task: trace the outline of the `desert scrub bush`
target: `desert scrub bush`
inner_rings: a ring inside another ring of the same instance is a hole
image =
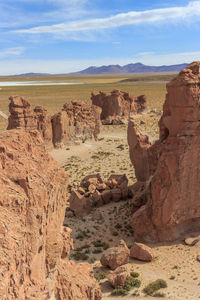
[[[75,251],[83,251],[81,250],[86,249],[90,248],[90,245],[86,244],[80,247],[75,249]]]
[[[121,144],[116,147],[116,148],[120,150],[120,151],[124,150],[124,146],[125,145]]]
[[[94,254],[98,254],[103,252],[104,251],[100,248],[96,248],[91,252]]]
[[[155,292],[156,293],[159,289],[163,288],[166,288],[167,286],[167,284],[165,280],[161,279],[157,279],[157,280],[148,284],[143,290],[144,293],[148,295],[153,296]]]
[[[159,297],[157,298],[165,297],[165,294],[160,292],[155,292],[157,293],[153,294],[153,297]]]
[[[95,273],[94,276],[95,278],[98,282],[106,278],[106,273],[104,272],[97,272],[99,273]]]
[[[111,234],[114,236],[118,236],[119,235],[118,232],[116,232],[116,231]]]
[[[122,225],[118,223],[115,225],[116,230],[117,229],[121,229],[122,227]]]
[[[93,244],[96,248],[101,247],[105,250],[109,248],[109,244],[105,242],[100,241],[102,240],[97,240],[91,243],[93,243]]]
[[[131,277],[135,278],[139,277],[139,273],[137,272],[132,271],[130,274]]]
[[[119,286],[114,289],[112,293],[114,295],[127,295],[131,290],[132,289],[136,287],[139,288],[141,285],[141,281],[132,277],[133,276],[128,276],[124,285]]]
[[[78,229],[79,232],[75,238],[78,239],[83,240],[85,238],[90,238],[91,237],[88,233],[88,232],[84,230]]]
[[[81,260],[86,261],[84,260],[88,260],[89,256],[87,254],[79,252],[80,251],[76,251],[76,252],[72,254],[72,258],[73,258],[78,261]]]

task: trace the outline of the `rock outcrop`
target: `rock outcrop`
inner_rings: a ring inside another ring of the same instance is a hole
[[[160,139],[152,146],[146,137],[140,136],[132,124],[129,127],[128,137],[130,148],[130,152],[137,176],[139,181],[143,181],[145,188],[146,204],[141,206],[133,215],[132,220],[132,224],[135,234],[136,240],[157,241],[171,241],[176,239],[190,231],[196,231],[200,230],[200,201],[199,197],[200,191],[199,181],[200,175],[199,171],[200,157],[198,149],[200,144],[200,62],[194,62],[179,73],[179,75],[167,84],[167,93],[165,102],[163,108],[163,114],[159,122],[160,132]],[[137,150],[137,148],[141,148],[141,153]],[[136,150],[134,155],[134,147]]]
[[[98,106],[102,109],[101,116],[102,123],[107,125],[108,124],[122,124],[131,112],[135,113],[142,112],[146,107],[146,99],[145,95],[142,95],[135,99],[135,98],[128,93],[117,90],[113,90],[112,92],[108,93],[103,92],[99,92],[99,94],[96,94],[92,93],[91,96],[92,104]]]
[[[68,255],[73,246],[72,241],[70,237],[71,229],[62,226],[64,218],[67,195],[68,178],[64,170],[60,168],[50,155],[46,153],[41,135],[37,130],[17,129],[6,131],[0,135],[0,167],[1,171],[0,178],[0,241],[0,262],[1,266],[0,279],[0,299],[4,300],[25,299],[34,300],[41,300],[58,299],[62,300],[73,299],[85,300],[89,299],[93,300],[97,300],[101,299],[101,293],[90,266],[84,263],[78,265],[68,259]],[[33,120],[31,118],[27,120],[30,126]],[[23,118],[19,122],[25,122]]]
[[[22,97],[18,96],[12,96],[9,98],[10,102],[9,107],[10,115],[8,119],[8,125],[7,130],[18,128],[24,128],[28,130],[36,129],[40,132],[47,147],[47,148],[51,148],[52,146],[52,135],[51,118],[48,114],[46,109],[41,106],[38,106],[33,109],[28,101]]]
[[[11,96],[9,107],[10,115],[8,121],[8,125],[7,129],[25,128],[27,130],[35,129],[39,131],[43,138],[46,148],[49,149],[53,147],[57,148],[61,148],[67,145],[77,142],[84,142],[89,139],[93,139],[97,140],[100,130],[101,123],[100,119],[101,109],[98,107],[93,105],[89,105],[82,101],[75,101],[64,105],[62,111],[51,117],[45,108],[38,106],[33,109],[28,101],[22,97],[18,96]]]
[[[98,107],[94,105],[90,105],[86,103],[83,101],[73,101],[69,103],[67,103],[63,106],[63,110],[67,113],[69,121],[70,135],[70,140],[75,141],[85,142],[87,140],[93,139],[93,137],[96,141],[100,131],[100,125],[101,127],[100,119],[101,109]]]
[[[81,181],[80,186],[77,190],[73,190],[70,196],[69,203],[70,201],[70,209],[74,214],[74,215],[78,217],[82,217],[90,213],[93,208],[102,206],[111,202],[117,202],[121,200],[127,200],[128,196],[128,180],[125,174],[123,175],[111,175],[106,183],[103,182],[99,174],[95,174],[93,175],[88,175]]]

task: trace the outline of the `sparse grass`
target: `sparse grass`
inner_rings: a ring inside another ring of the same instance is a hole
[[[166,288],[167,286],[167,284],[165,280],[161,279],[157,279],[157,280],[148,284],[143,290],[144,293],[151,296],[155,294],[158,290],[162,288]]]

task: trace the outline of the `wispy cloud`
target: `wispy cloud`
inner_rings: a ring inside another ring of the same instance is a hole
[[[32,26],[40,24],[41,25],[48,24],[54,22],[61,22],[64,20],[73,20],[85,16],[89,13],[86,8],[87,2],[90,0],[26,0],[12,0],[2,1],[0,0],[0,28],[11,28],[13,27],[18,28],[22,26]],[[30,5],[34,5],[34,9],[30,9]],[[12,16],[12,18],[9,17]]]
[[[10,48],[4,49],[0,51],[0,59],[1,59],[13,56],[18,56],[22,54],[25,50],[25,48],[23,47],[13,47],[15,48]]]
[[[114,28],[123,26],[128,25],[135,25],[145,23],[157,23],[162,21],[167,22],[174,21],[178,22],[178,21],[191,19],[195,17],[200,17],[200,1],[190,1],[187,6],[177,7],[173,7],[157,9],[148,10],[140,11],[131,11],[127,13],[121,13],[110,17],[104,18],[98,18],[94,19],[82,20],[65,23],[56,24],[48,26],[40,26],[27,29],[23,29],[17,30],[14,32],[23,33],[39,34],[46,33],[76,32],[90,31],[106,29]]]
[[[86,59],[82,60],[78,59],[67,60],[62,59],[58,60],[37,60],[31,59],[27,60],[21,59],[14,59],[7,61],[0,61],[0,75],[7,75],[34,72],[58,74],[59,73],[68,73],[72,72],[79,71],[90,66],[99,66],[104,65],[117,64],[124,65],[130,63],[142,62],[143,64],[159,66],[157,65],[167,65],[185,63],[189,63],[196,60],[200,60],[200,51],[195,52],[189,52],[173,53],[169,54],[165,53],[164,54],[154,53],[139,53],[132,56],[133,57],[119,58],[107,57],[99,59]]]

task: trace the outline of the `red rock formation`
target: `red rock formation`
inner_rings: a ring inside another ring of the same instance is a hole
[[[147,203],[134,213],[132,220],[132,224],[135,234],[137,240],[171,241],[176,239],[187,232],[193,230],[200,230],[200,203],[199,196],[200,192],[199,181],[200,172],[199,174],[200,157],[198,149],[200,144],[200,62],[194,62],[188,67],[180,72],[178,76],[171,81],[167,86],[167,94],[165,103],[163,109],[163,114],[159,123],[160,129],[160,138],[155,145],[147,147],[147,151],[151,154],[153,159],[148,159],[149,169],[153,170],[148,175],[154,175],[148,178],[149,183],[146,192]],[[147,180],[145,173],[142,179]]]
[[[83,142],[89,139],[90,139],[94,138],[96,141],[100,131],[100,117],[101,109],[98,107],[94,105],[90,105],[86,103],[83,101],[73,101],[69,103],[67,103],[63,106],[63,110],[67,113],[69,120],[70,136],[70,140],[73,141],[79,141]]]
[[[52,125],[52,141],[55,148],[61,148],[66,145],[69,144],[70,138],[69,120],[66,112],[65,111],[61,111],[53,116],[51,119]]]
[[[72,241],[70,237],[71,229],[62,227],[64,217],[67,198],[67,187],[68,179],[64,170],[46,153],[41,136],[37,130],[31,130],[28,132],[23,129],[5,131],[0,136],[0,204],[0,263],[1,267],[0,278],[0,299],[12,300],[17,299],[23,300],[28,299],[42,300],[57,299],[63,300],[70,299],[87,300],[85,299],[97,300],[101,299],[101,293],[99,287],[94,278],[91,268],[88,264],[83,264],[77,265],[73,262],[69,261],[68,256],[69,252],[72,247]]]
[[[52,148],[52,130],[51,119],[50,115],[48,115],[47,111],[44,107],[40,106],[36,106],[34,110],[37,124],[37,128],[36,128],[41,134],[45,143],[45,144],[48,148]]]
[[[10,115],[8,121],[8,129],[22,128],[35,129],[37,128],[37,121],[35,117],[34,111],[30,104],[27,100],[22,97],[18,96],[12,96],[9,98],[10,102],[9,107]]]
[[[28,130],[35,129],[36,129],[40,132],[43,139],[47,148],[51,148],[52,146],[52,133],[51,118],[48,114],[46,109],[40,106],[38,106],[34,109],[33,109],[28,101],[22,97],[18,96],[12,96],[9,98],[10,102],[9,107],[10,115],[8,121],[8,125],[7,130],[18,128],[24,128]]]
[[[117,90],[114,90],[110,93],[99,92],[99,94],[96,94],[92,93],[91,96],[92,104],[93,104],[102,108],[101,119],[103,124],[122,124],[131,112],[142,112],[146,107],[146,96],[142,95],[135,99],[135,98],[128,93]]]
[[[62,111],[56,114],[51,118],[48,114],[46,109],[40,106],[33,109],[28,101],[22,97],[18,96],[13,96],[9,98],[11,102],[9,106],[10,114],[8,121],[8,125],[7,129],[24,128],[28,130],[35,129],[39,130],[43,138],[45,145],[48,149],[53,147],[60,148],[74,142],[83,142],[88,139],[97,139],[100,132],[100,124],[101,126],[100,117],[101,109],[98,107],[93,105],[89,105],[84,102],[75,101],[70,103],[65,104]]]

